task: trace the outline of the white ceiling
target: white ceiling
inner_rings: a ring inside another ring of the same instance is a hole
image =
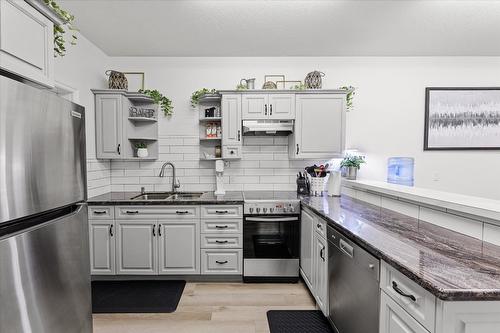
[[[500,1],[462,0],[397,0],[389,1],[367,0],[296,0],[144,0],[60,0],[61,5],[76,16],[76,24],[83,34],[110,56],[437,56],[500,55]]]

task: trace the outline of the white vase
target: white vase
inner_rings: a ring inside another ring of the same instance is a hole
[[[145,158],[148,157],[148,152],[147,148],[138,148],[137,151],[137,157],[141,158]]]

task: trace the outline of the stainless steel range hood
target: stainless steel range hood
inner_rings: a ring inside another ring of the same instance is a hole
[[[292,120],[243,120],[243,135],[248,136],[265,136],[263,135],[272,136],[286,136],[293,133],[293,129],[294,121]]]

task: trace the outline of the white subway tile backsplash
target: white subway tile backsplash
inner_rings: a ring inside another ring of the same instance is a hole
[[[154,176],[154,169],[125,169],[124,172],[124,176]],[[111,175],[115,176],[114,174]],[[119,170],[114,170],[117,171]]]
[[[367,192],[361,191],[357,191],[356,196],[356,198],[360,200],[380,207],[381,205],[381,197],[380,195],[372,194]]]
[[[475,238],[482,239],[483,225],[481,222],[474,220],[454,215],[440,211],[421,206],[419,213],[419,219],[445,228],[450,229]]]
[[[419,217],[419,206],[417,205],[408,203],[393,199],[385,197],[381,197],[381,207],[384,208],[412,217],[418,219]]]
[[[259,146],[266,145],[272,145],[274,144],[274,140],[273,137],[260,137],[257,136],[253,137],[243,137],[243,144],[246,145],[261,145]]]
[[[288,146],[273,145],[271,146],[262,146],[260,149],[261,152],[287,152],[288,150]]]
[[[486,242],[499,246],[500,246],[500,226],[494,225],[488,223],[484,223],[484,236],[483,240]]]
[[[230,183],[240,183],[244,184],[251,183],[259,183],[259,176],[231,176],[230,179]]]
[[[249,168],[245,169],[239,169],[245,172],[243,173],[246,175],[273,175],[274,173],[274,169],[270,168],[264,169],[266,168]]]
[[[288,160],[277,161],[273,160],[274,161],[262,161],[260,162],[260,166],[264,168],[289,168],[289,164],[290,165]]]
[[[284,184],[289,183],[289,176],[278,176],[275,175],[271,176],[260,176],[260,183],[267,184]]]
[[[271,153],[244,153],[242,157],[243,160],[256,161],[273,160],[273,154]]]
[[[274,190],[274,188],[273,184],[243,184],[243,190],[246,191],[252,191],[256,190],[260,191],[269,190]]]
[[[180,153],[184,154],[189,153],[199,153],[199,147],[197,146],[186,146],[180,145],[182,146],[170,146],[170,153]]]

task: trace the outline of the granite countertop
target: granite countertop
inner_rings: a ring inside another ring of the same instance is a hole
[[[189,205],[212,204],[243,204],[243,194],[239,191],[229,191],[224,195],[218,196],[214,195],[214,192],[206,192],[199,198],[178,199],[162,200],[132,200],[131,198],[135,197],[141,194],[140,192],[111,192],[90,198],[87,201],[89,205],[165,205]]]
[[[357,200],[344,196],[340,198],[318,197],[301,197],[302,204],[326,219],[330,225],[377,257],[385,261],[440,299],[449,301],[500,300],[500,247],[479,240],[429,223]]]
[[[440,299],[450,301],[500,300],[500,247],[435,225],[345,196],[339,198],[298,196],[302,204],[327,220],[328,224],[378,258],[385,261]],[[228,192],[223,196],[216,196],[211,192],[206,193],[197,199],[165,200],[151,201],[131,200],[139,192],[112,192],[88,199],[89,205],[184,205],[215,204],[243,204],[243,193],[238,191]]]

